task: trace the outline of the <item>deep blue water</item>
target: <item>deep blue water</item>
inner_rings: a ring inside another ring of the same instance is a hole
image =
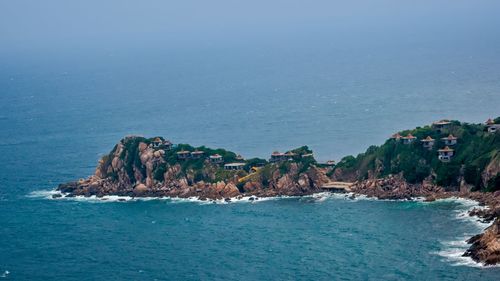
[[[315,151],[317,159],[323,161],[361,152],[372,144],[380,144],[395,131],[429,123],[444,117],[479,123],[500,114],[500,80],[499,37],[485,31],[457,38],[454,33],[425,38],[408,34],[391,39],[391,35],[339,42],[333,39],[287,45],[257,44],[224,48],[201,46],[189,48],[113,49],[96,52],[81,50],[66,53],[0,54],[0,276],[8,270],[7,279],[20,280],[134,279],[207,280],[350,280],[354,279],[403,280],[498,280],[499,268],[478,268],[451,256],[465,246],[459,242],[480,231],[480,227],[469,220],[457,219],[457,212],[467,208],[453,201],[429,204],[402,202],[352,201],[336,198],[321,200],[312,198],[275,200],[256,203],[215,204],[181,203],[161,201],[103,203],[53,200],[31,196],[32,192],[53,189],[57,184],[92,174],[99,157],[108,152],[119,139],[128,134],[161,135],[178,142],[229,148],[247,157],[265,157],[274,150],[284,150],[306,144]]]

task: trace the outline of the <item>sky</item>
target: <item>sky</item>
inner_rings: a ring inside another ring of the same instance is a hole
[[[372,1],[366,0],[338,1],[256,0],[251,1],[225,0],[201,1],[186,0],[180,1],[134,1],[124,0],[116,1],[18,0],[0,0],[0,53],[59,52],[81,50],[131,49],[166,48],[215,48],[223,46],[274,45],[316,45],[330,42],[333,37],[348,43],[370,40],[375,44],[383,44],[384,39],[395,36],[406,43],[418,39],[455,41],[459,43],[470,40],[482,40],[482,36],[490,36],[500,25],[500,1],[488,0],[473,1],[455,0],[427,0],[421,1],[387,0]]]

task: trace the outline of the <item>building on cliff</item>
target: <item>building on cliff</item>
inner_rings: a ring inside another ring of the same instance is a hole
[[[215,155],[210,155],[209,158],[210,162],[214,164],[218,164],[223,163],[223,158],[222,156],[218,154],[213,154]]]
[[[457,144],[457,142],[458,138],[454,136],[451,133],[448,137],[442,138],[443,141],[446,146],[452,146],[456,144]]]
[[[203,157],[204,153],[203,151],[196,150],[192,152],[191,153],[191,158],[194,159],[199,159]]]
[[[225,170],[243,170],[243,169],[245,165],[245,163],[227,163],[229,164],[225,164],[224,167]]]
[[[435,139],[431,138],[433,137],[427,136],[425,139],[421,140],[423,147],[428,149],[432,149],[435,143]]]
[[[406,136],[401,138],[403,142],[403,144],[410,144],[417,139],[416,138],[416,137],[411,134],[411,133]]]
[[[163,143],[163,148],[166,150],[171,150],[173,147],[173,143],[171,141],[167,140],[166,139]]]
[[[500,131],[500,124],[495,124],[495,123],[492,119],[488,119],[486,122],[486,125],[488,133],[495,133],[499,131]]]
[[[189,159],[191,156],[191,152],[189,151],[183,150],[176,152],[178,160],[182,160]]]
[[[449,162],[453,156],[454,154],[454,149],[452,149],[447,146],[445,148],[441,149],[438,150],[438,159],[443,162]]]
[[[326,161],[325,165],[328,166],[332,167],[335,166],[336,162],[333,160],[330,160]]]
[[[270,158],[269,162],[276,162],[285,161],[286,159],[286,157],[284,153],[281,153],[277,151],[276,151],[272,153]]]
[[[448,128],[451,124],[452,123],[448,120],[444,119],[433,123],[432,126],[440,132],[442,130]]]
[[[403,137],[398,133],[394,134],[391,136],[391,139],[393,139],[397,141],[398,141]]]
[[[164,150],[168,150],[172,149],[173,144],[168,140],[163,140],[159,137],[155,137],[151,143],[151,147],[156,148],[160,148],[160,147],[164,149]]]
[[[152,147],[156,148],[160,147],[163,143],[163,140],[161,138],[158,137],[154,138],[154,139],[151,144],[152,144]]]

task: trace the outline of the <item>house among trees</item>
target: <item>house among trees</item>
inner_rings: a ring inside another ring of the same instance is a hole
[[[272,162],[278,162],[286,160],[286,157],[284,153],[281,153],[277,151],[276,151],[271,154],[271,157],[269,161]]]
[[[244,159],[242,155],[238,154],[235,159],[241,161],[245,160]]]
[[[245,163],[229,163],[224,165],[224,170],[243,170],[243,169],[245,165]]]
[[[151,143],[151,147],[156,148],[160,148],[160,147],[166,150],[168,150],[172,149],[173,144],[168,140],[162,140],[160,137],[155,137]]]
[[[313,153],[308,153],[301,155],[302,158],[313,157],[314,156]]]
[[[451,124],[452,123],[448,120],[441,120],[436,122],[435,122],[431,125],[435,128],[440,132],[443,128],[444,129],[448,128]]]
[[[335,161],[333,160],[328,160],[325,164],[325,165],[330,166],[330,167],[335,166]]]
[[[191,152],[191,158],[194,159],[198,159],[202,158],[203,154],[204,156],[204,151],[200,151],[196,149],[195,151]]]
[[[168,140],[165,140],[163,143],[163,148],[166,150],[171,150],[173,146],[172,142]]]
[[[391,136],[391,139],[393,139],[397,141],[398,141],[403,137],[398,133],[394,134]]]
[[[223,158],[222,156],[218,154],[214,154],[214,155],[209,156],[209,159],[211,163],[218,164],[223,163]]]
[[[297,154],[292,152],[286,152],[284,155],[286,160],[293,160],[293,157],[297,156]]]
[[[435,139],[431,138],[433,137],[427,136],[425,139],[421,140],[422,144],[424,148],[432,149],[435,143]]]
[[[443,162],[449,162],[453,156],[454,154],[454,149],[452,149],[447,146],[445,148],[441,149],[438,150],[438,159]]]
[[[189,159],[191,157],[191,153],[190,151],[182,150],[175,153],[177,154],[177,158],[181,160]]]
[[[444,142],[446,146],[452,146],[456,144],[458,138],[454,136],[451,134],[447,137],[441,139],[444,141]]]
[[[403,140],[403,144],[409,144],[413,142],[416,138],[417,137],[414,137],[411,133],[406,136],[401,138]]]
[[[489,118],[486,122],[487,129],[488,133],[497,133],[495,132],[500,131],[500,124],[495,124],[494,120],[490,119]]]
[[[163,144],[163,140],[159,137],[156,137],[152,142],[152,146],[153,148],[157,148],[161,146]]]

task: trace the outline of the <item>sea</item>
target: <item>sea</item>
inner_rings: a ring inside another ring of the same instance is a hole
[[[466,212],[478,204],[469,200],[451,199],[427,203],[420,201],[381,201],[326,193],[305,197],[270,198],[253,201],[246,199],[225,203],[172,198],[146,199],[90,198],[52,199],[51,195],[58,184],[92,175],[100,157],[108,153],[121,138],[128,135],[162,136],[174,142],[228,149],[247,157],[269,158],[270,153],[309,145],[318,161],[339,160],[346,155],[362,153],[371,145],[379,145],[396,131],[425,125],[443,118],[479,123],[500,115],[500,38],[478,32],[471,37],[452,41],[448,34],[416,40],[412,33],[391,41],[391,37],[369,38],[369,45],[353,37],[339,45],[334,39],[317,42],[296,39],[293,44],[266,43],[172,47],[167,45],[154,47],[79,49],[63,52],[15,52],[1,54],[0,75],[0,279],[11,280],[500,280],[500,267],[484,267],[461,255],[467,248],[466,239],[481,232],[488,225],[468,216]]]

